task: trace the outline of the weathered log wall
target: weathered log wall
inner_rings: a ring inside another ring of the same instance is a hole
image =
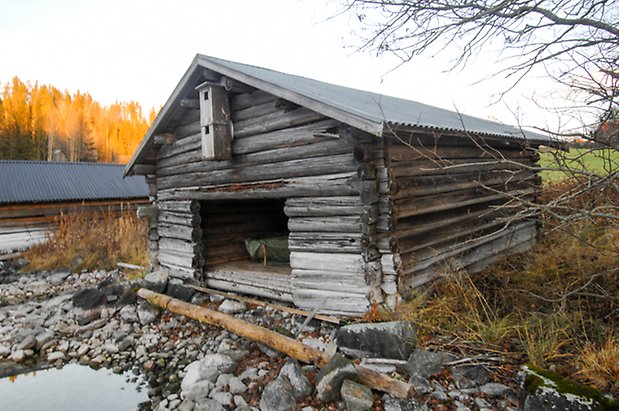
[[[197,264],[203,264],[205,281],[209,286],[292,300],[300,307],[334,313],[359,314],[367,310],[372,289],[370,279],[380,275],[374,226],[377,212],[375,175],[367,160],[362,143],[340,129],[340,123],[257,90],[250,94],[235,94],[230,97],[234,135],[231,160],[203,160],[200,151],[199,117],[195,105],[187,105],[184,116],[172,131],[177,140],[160,148],[156,168],[157,200],[160,207],[176,202],[189,202],[199,204],[201,210],[197,219],[184,225],[174,216],[163,214],[159,221],[159,259],[161,264],[181,274],[190,268],[198,276]],[[244,272],[246,280],[218,265],[247,257],[243,240],[248,237],[275,233],[283,228],[289,231],[292,276],[279,275],[270,278],[267,274]],[[161,246],[175,240],[173,253],[169,244],[165,251]],[[180,257],[189,262],[180,267]],[[180,249],[194,256],[180,254]]]
[[[385,159],[384,167],[378,167],[380,198],[379,202],[378,247],[382,255],[383,287],[391,306],[397,298],[393,284],[397,280],[399,294],[405,293],[412,288],[423,286],[447,268],[454,269],[464,268],[471,272],[479,270],[500,256],[525,250],[533,244],[537,233],[535,221],[519,219],[518,213],[522,208],[516,198],[534,202],[541,181],[533,169],[538,159],[538,154],[517,144],[491,140],[470,140],[465,137],[448,136],[435,140],[431,134],[415,134],[386,138],[384,149],[375,151],[375,157]]]

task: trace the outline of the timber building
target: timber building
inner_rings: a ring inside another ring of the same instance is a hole
[[[148,202],[148,190],[143,177],[139,176],[123,179],[123,165],[81,162],[56,162],[13,160],[0,161],[0,253],[26,248],[30,245],[44,241],[49,230],[56,224],[58,217],[73,213],[99,211],[108,211],[117,212],[124,209],[131,209]]]
[[[426,285],[447,269],[479,270],[502,256],[526,250],[536,241],[536,218],[523,218],[516,197],[534,201],[541,181],[533,168],[539,159],[535,149],[550,140],[539,134],[407,100],[352,89],[284,73],[197,54],[125,169],[126,175],[145,174],[152,204],[143,214],[151,217],[149,237],[153,263],[177,276],[199,281],[210,287],[289,301],[301,308],[356,316],[366,311],[374,301],[393,307],[409,290]],[[272,238],[283,238],[288,253],[284,262],[271,262],[268,249]],[[250,260],[251,239],[262,239],[262,259]]]

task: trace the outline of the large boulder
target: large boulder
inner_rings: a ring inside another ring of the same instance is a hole
[[[297,404],[297,399],[295,398],[294,389],[287,377],[279,377],[266,385],[264,389],[260,400],[259,407],[261,411],[288,411],[296,408]]]
[[[341,387],[345,380],[357,381],[359,377],[356,369],[351,361],[339,354],[335,354],[326,366],[321,369],[316,378],[316,396],[319,401],[335,401],[339,400]]]
[[[373,397],[371,389],[359,383],[349,380],[345,380],[342,385],[341,390],[341,396],[346,405],[347,411],[366,411],[371,410],[373,403]]]
[[[206,380],[211,382],[215,382],[218,376],[223,373],[229,373],[233,372],[236,366],[235,361],[226,355],[216,354],[209,354],[200,360],[190,363],[185,370],[186,373],[181,383],[181,389],[183,392],[188,391],[191,386],[197,382]]]
[[[77,292],[72,299],[73,306],[85,310],[90,310],[98,307],[105,304],[108,301],[104,293],[96,289],[92,288],[87,288]]]
[[[157,270],[159,271],[154,271],[147,274],[144,279],[144,287],[151,290],[155,292],[161,293],[165,292],[168,282],[168,272],[161,270]]]
[[[313,389],[313,386],[303,372],[298,361],[290,359],[281,369],[279,374],[279,378],[286,377],[292,386],[294,392],[294,396],[297,400],[310,395]]]
[[[373,323],[364,323],[348,325],[340,328],[337,335],[337,343],[340,350],[345,354],[357,357],[388,358],[393,359],[406,360],[415,348],[416,340],[416,326],[409,322],[397,321],[395,322]]]
[[[613,399],[596,390],[564,378],[555,373],[532,366],[524,367],[524,376],[522,391],[522,402],[524,411],[558,410],[575,411],[619,410],[619,401]]]
[[[411,378],[421,378],[426,379],[431,377],[442,370],[449,363],[457,359],[455,355],[443,352],[435,352],[422,349],[415,349],[408,359],[405,369],[407,370]]]
[[[173,278],[168,281],[167,290],[167,295],[180,300],[189,302],[195,293],[194,289],[184,284],[182,280],[175,278]]]

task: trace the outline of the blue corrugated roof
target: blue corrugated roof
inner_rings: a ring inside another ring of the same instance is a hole
[[[123,165],[113,164],[95,163],[52,162],[34,161],[9,160],[0,162],[0,204],[15,203],[30,203],[45,202],[140,198],[148,196],[148,190],[143,176],[135,176],[123,178]]]

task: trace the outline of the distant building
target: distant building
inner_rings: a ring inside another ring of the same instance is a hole
[[[47,231],[59,215],[83,211],[106,210],[119,210],[123,207],[131,207],[148,201],[148,190],[143,177],[133,177],[123,178],[123,165],[98,163],[78,163],[10,160],[0,162],[0,252],[24,248],[34,243],[44,240]]]

